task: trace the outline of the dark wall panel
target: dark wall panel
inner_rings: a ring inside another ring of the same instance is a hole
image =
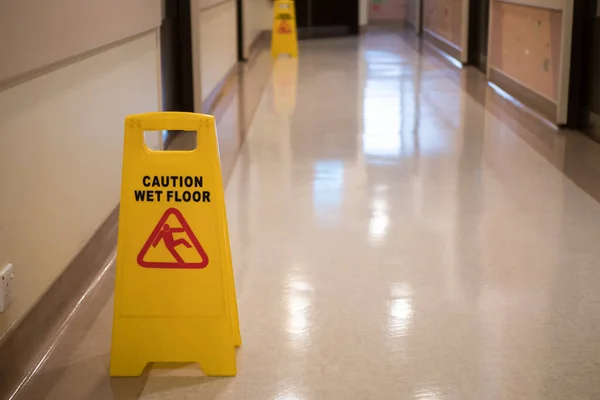
[[[295,0],[296,7],[297,23],[301,31],[301,36],[328,36],[328,33],[334,34],[354,34],[358,33],[359,21],[359,0]]]

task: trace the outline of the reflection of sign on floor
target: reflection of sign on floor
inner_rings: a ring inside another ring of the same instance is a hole
[[[198,240],[180,211],[175,208],[169,208],[164,214],[145,243],[137,258],[138,264],[143,267],[150,268],[205,268],[208,264],[208,257]]]
[[[298,58],[279,58],[275,63],[273,67],[273,91],[274,105],[275,109],[279,115],[290,115],[294,112],[296,101],[296,92],[298,68]]]
[[[281,20],[281,21],[278,27],[277,32],[279,34],[291,34],[293,31],[291,26],[285,21],[287,20]]]

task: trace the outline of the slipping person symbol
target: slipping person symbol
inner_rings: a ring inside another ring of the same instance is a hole
[[[162,228],[160,232],[156,237],[151,246],[155,247],[163,240],[168,250],[176,260],[180,264],[185,264],[185,261],[181,257],[176,250],[176,246],[183,245],[187,248],[191,248],[192,246],[185,238],[174,240],[174,234],[177,233],[185,232],[185,228],[172,228],[167,224],[165,223]]]
[[[180,211],[174,208],[169,208],[156,224],[141,249],[137,257],[137,262],[139,266],[146,268],[167,268],[200,269],[205,268],[209,262],[208,256],[198,239]],[[149,251],[153,253],[149,257],[154,260],[151,261],[146,259]]]

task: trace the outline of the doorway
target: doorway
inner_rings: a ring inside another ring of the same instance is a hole
[[[245,44],[244,39],[244,0],[236,0],[236,14],[237,36],[237,55],[238,61],[242,62],[247,61],[244,52],[244,48]]]
[[[579,121],[580,128],[597,141],[600,141],[600,0],[586,0],[581,18],[575,19],[577,14],[575,9],[574,27],[579,21],[583,30],[581,34],[585,40],[579,40],[583,45],[581,52],[581,83],[578,85],[576,81],[572,81],[570,85],[575,85],[579,86],[580,91],[579,96],[579,108],[580,112]],[[578,68],[573,63],[571,68]]]
[[[295,0],[298,32],[298,38],[332,37],[332,36],[355,35],[359,33],[359,0]]]
[[[487,72],[488,46],[489,16],[490,0],[470,0],[469,5],[469,21],[468,64],[472,65],[485,73]]]
[[[424,20],[423,16],[424,8],[424,0],[417,0],[416,17],[416,25],[415,29],[418,36],[422,36],[423,32],[423,24]]]

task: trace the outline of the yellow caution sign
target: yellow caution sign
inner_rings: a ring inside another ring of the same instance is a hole
[[[286,54],[292,57],[298,57],[298,46],[295,7],[294,1],[288,0],[277,0],[274,5],[274,19],[272,33],[271,53],[273,57],[277,57],[282,54]]]
[[[139,376],[148,362],[198,362],[208,376],[232,376],[236,375],[235,346],[241,345],[234,283],[215,122],[213,117],[199,114],[167,112],[133,115],[126,118],[116,272],[115,300],[110,372],[111,376]],[[179,130],[197,132],[197,149],[189,151],[152,151],[144,144],[144,131]]]

